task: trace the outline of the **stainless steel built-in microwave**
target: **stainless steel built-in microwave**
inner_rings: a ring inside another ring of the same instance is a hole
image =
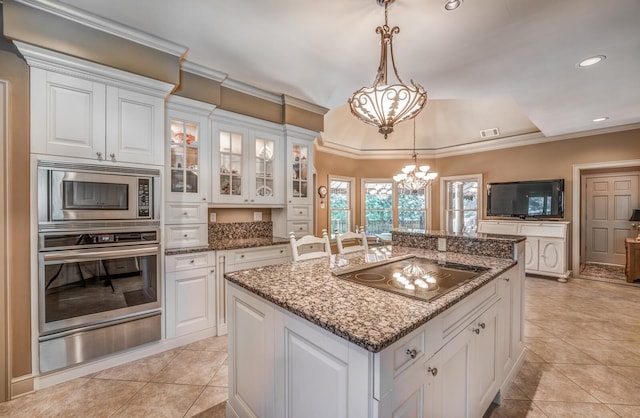
[[[153,193],[160,191],[160,170],[128,167],[100,166],[85,164],[38,161],[38,213],[39,223],[56,223],[68,221],[159,220],[158,204]]]

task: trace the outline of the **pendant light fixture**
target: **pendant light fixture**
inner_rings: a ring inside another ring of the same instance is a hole
[[[413,124],[413,152],[412,157],[413,163],[402,168],[401,173],[395,175],[393,178],[405,192],[414,194],[425,188],[437,177],[437,173],[429,172],[430,167],[426,165],[418,166],[416,147],[415,118]]]
[[[378,127],[379,133],[383,134],[385,139],[393,130],[394,125],[416,117],[426,105],[427,95],[423,87],[411,81],[411,85],[407,85],[401,80],[396,68],[393,52],[393,35],[399,33],[400,29],[397,25],[392,28],[388,27],[388,6],[396,0],[376,0],[379,5],[385,7],[385,25],[376,27],[376,33],[380,34],[381,40],[381,52],[380,61],[375,81],[371,87],[364,87],[356,91],[348,101],[352,114],[365,123]],[[388,84],[388,55],[390,55],[393,72],[397,80],[397,84]]]

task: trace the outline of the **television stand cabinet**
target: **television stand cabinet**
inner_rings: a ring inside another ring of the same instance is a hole
[[[479,220],[477,233],[516,235],[526,236],[525,249],[525,273],[557,277],[559,282],[566,282],[571,273],[568,269],[568,258],[569,248],[568,229],[570,222],[566,221],[521,221],[499,220]]]

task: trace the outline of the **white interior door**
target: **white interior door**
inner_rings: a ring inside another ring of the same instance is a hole
[[[638,185],[640,174],[636,173],[613,173],[609,174],[585,175],[583,183],[586,187],[585,196],[585,262],[590,262],[625,265],[625,251],[624,242],[629,233],[630,227],[629,219],[634,208],[638,208]]]

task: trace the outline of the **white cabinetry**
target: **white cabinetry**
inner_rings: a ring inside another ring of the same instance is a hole
[[[282,126],[220,110],[215,112],[212,118],[212,183],[212,202],[213,206],[254,207],[284,206],[284,187],[282,182],[284,162],[283,153],[284,142]]]
[[[75,157],[102,161],[164,165],[164,97],[175,86],[29,45],[18,43],[19,48],[30,66],[31,134],[31,153]]]
[[[216,256],[217,278],[218,309],[217,316],[217,325],[218,335],[223,335],[227,333],[227,285],[224,275],[225,273],[276,264],[285,263],[291,261],[290,244],[277,245],[217,251]]]
[[[215,106],[176,96],[172,96],[167,103],[166,155],[165,210],[165,243],[167,248],[198,246],[206,246],[208,242],[208,233],[207,212],[210,191],[209,182],[210,176],[209,129],[208,116]]]
[[[203,252],[166,256],[165,291],[165,309],[166,337],[171,338],[209,329],[213,330],[212,335],[216,334],[215,328],[216,324],[215,315],[216,294],[215,255],[214,251]]]
[[[313,204],[315,195],[314,188],[313,141],[319,133],[294,126],[288,125],[285,127],[286,133],[286,206],[284,210],[272,213],[274,224],[274,233],[279,236],[288,236],[291,231],[298,237],[309,234],[314,234]]]
[[[229,285],[229,357],[230,381],[229,406],[239,416],[255,416],[255,411],[261,411],[260,416],[333,416],[428,417],[481,417],[501,390],[506,390],[508,383],[504,380],[514,375],[522,357],[522,293],[522,270],[516,266],[452,307],[378,353],[370,353],[260,298],[233,284]],[[244,362],[260,362],[254,375]],[[512,346],[511,357],[518,360],[510,361],[505,358]],[[506,291],[509,302],[505,306]],[[249,349],[250,344],[260,349]]]
[[[526,236],[525,251],[525,264],[527,273],[558,277],[560,281],[564,281],[572,274],[568,267],[568,257],[569,247],[568,230],[569,222],[563,221],[546,222],[526,221],[509,221],[481,220],[478,226],[478,233],[506,234]]]

